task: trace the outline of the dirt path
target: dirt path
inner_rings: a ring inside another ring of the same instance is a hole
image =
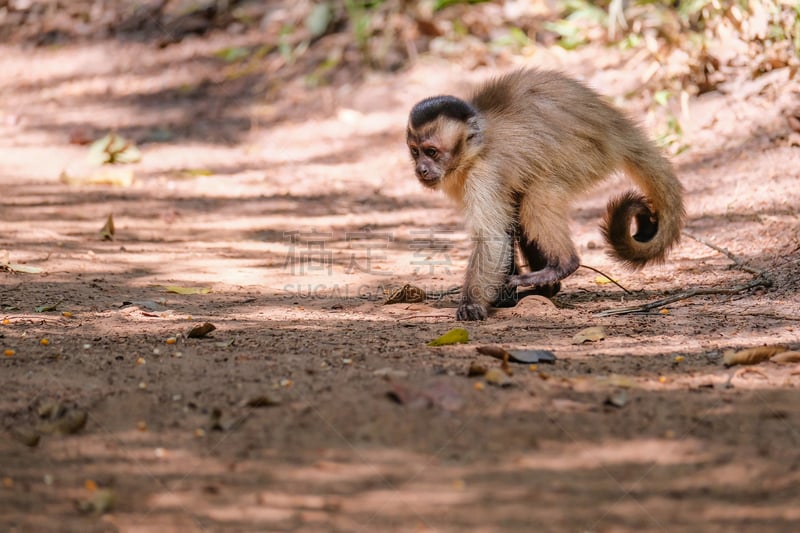
[[[576,206],[573,228],[583,262],[610,274],[635,294],[596,281],[597,274],[580,268],[552,303],[535,297],[469,327],[470,344],[433,348],[425,344],[454,326],[455,298],[427,304],[382,305],[386,291],[410,282],[430,290],[458,285],[469,248],[460,219],[443,198],[422,192],[411,175],[402,140],[405,113],[416,99],[487,75],[426,62],[408,72],[339,88],[324,88],[276,103],[253,98],[210,55],[218,42],[188,41],[156,52],[144,45],[97,45],[49,50],[0,49],[0,245],[13,263],[42,268],[42,274],[0,272],[0,348],[15,352],[2,358],[0,530],[28,531],[796,531],[800,524],[797,496],[800,486],[800,373],[794,365],[761,364],[750,372],[721,365],[724,349],[780,343],[800,344],[800,186],[800,148],[794,146],[785,114],[798,105],[798,87],[784,69],[693,101],[685,141],[691,149],[674,159],[689,200],[689,232],[728,249],[748,265],[767,272],[772,288],[683,300],[653,313],[598,318],[597,312],[652,300],[692,287],[732,287],[753,277],[707,246],[687,238],[664,265],[630,275],[605,257],[597,227],[605,200],[626,184],[616,178]],[[140,143],[143,155],[131,187],[66,185],[58,176],[84,159],[88,148],[69,143],[82,136],[94,139],[112,128]],[[554,350],[555,365],[515,366],[511,387],[499,388],[465,376],[472,361],[494,368],[500,363],[475,351],[482,344]],[[583,76],[608,95],[619,96],[636,84],[637,71],[600,67],[590,50],[568,62],[549,54],[540,61]],[[606,327],[606,340],[573,346],[572,335],[588,326]],[[189,329],[206,321],[217,327],[208,339],[186,339]],[[208,294],[169,294],[164,286],[209,288]],[[99,230],[113,212],[116,239],[103,241]],[[34,308],[58,303],[57,310],[37,313]],[[24,445],[41,433],[37,447]],[[630,112],[644,117],[634,100]]]

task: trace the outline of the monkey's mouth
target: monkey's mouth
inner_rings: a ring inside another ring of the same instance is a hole
[[[434,176],[430,175],[424,176],[418,173],[417,176],[419,182],[424,186],[428,188],[436,188],[440,181],[440,176]]]

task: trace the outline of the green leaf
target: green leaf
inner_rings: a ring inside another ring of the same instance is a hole
[[[660,90],[655,93],[653,97],[655,102],[661,106],[666,107],[668,103],[670,96],[670,92],[666,90]]]
[[[305,20],[306,28],[314,39],[323,35],[324,35],[332,19],[333,13],[330,5],[326,2],[315,5],[314,7]]]
[[[62,303],[61,299],[60,301],[57,302],[53,304],[48,304],[39,306],[34,309],[38,313],[53,311],[55,311],[60,303]]]
[[[438,338],[431,341],[426,345],[431,346],[441,346],[465,343],[469,342],[469,335],[467,330],[462,328],[455,328],[450,330]]]

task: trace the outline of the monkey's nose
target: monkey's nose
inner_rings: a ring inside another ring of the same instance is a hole
[[[428,168],[423,166],[423,167],[418,168],[418,174],[423,177],[427,177],[427,176],[429,172]]]

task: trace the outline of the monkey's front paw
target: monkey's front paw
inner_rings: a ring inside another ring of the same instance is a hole
[[[469,321],[484,320],[487,318],[488,314],[487,308],[483,305],[471,303],[462,303],[457,310],[456,318],[460,321]]]

